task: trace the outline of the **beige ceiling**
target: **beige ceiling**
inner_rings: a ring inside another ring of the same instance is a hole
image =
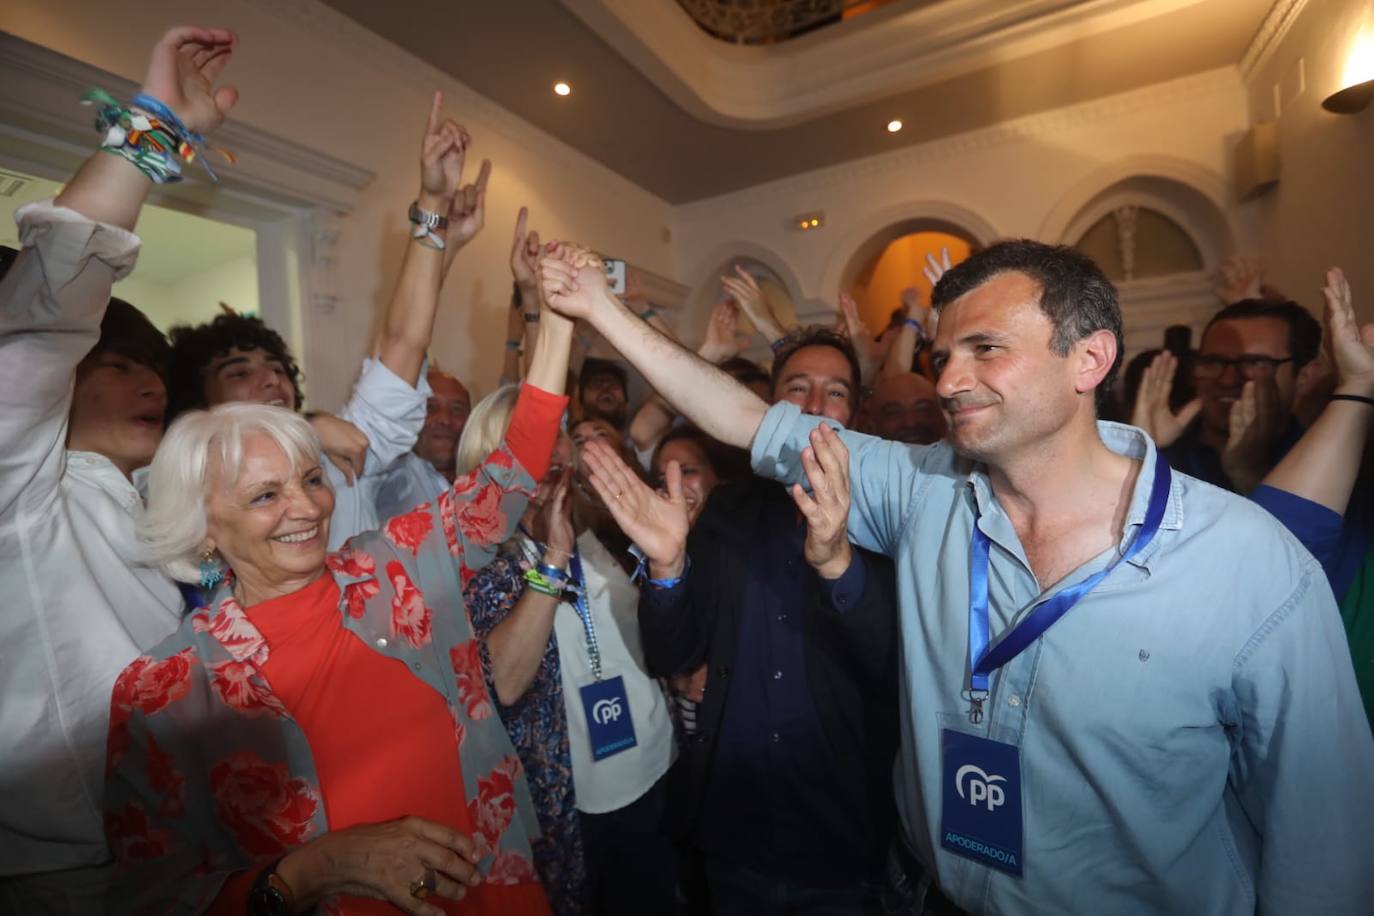
[[[706,123],[683,110],[558,0],[502,0],[480,3],[455,3],[450,0],[409,0],[400,16],[396,5],[364,0],[324,0],[330,6],[671,203],[683,203],[1043,111],[1238,62],[1271,3],[1267,0],[1209,0],[1187,4],[1157,0],[1159,14],[1107,32],[1067,40],[1053,48],[923,85],[780,129],[746,130]],[[673,0],[644,0],[645,15],[660,15]],[[569,98],[557,98],[550,89],[556,80],[567,80],[575,89]],[[888,134],[883,126],[894,117],[906,124],[901,133]]]

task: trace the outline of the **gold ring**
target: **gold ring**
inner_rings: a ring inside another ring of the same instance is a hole
[[[410,894],[419,899],[425,899],[429,894],[437,889],[437,874],[434,868],[426,867],[421,877],[410,884]]]

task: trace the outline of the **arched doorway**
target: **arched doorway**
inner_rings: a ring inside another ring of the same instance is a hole
[[[975,249],[976,244],[965,232],[930,228],[904,233],[890,240],[859,269],[846,289],[857,303],[860,315],[876,334],[888,325],[893,314],[901,305],[901,293],[910,286],[918,291],[922,305],[930,305],[932,285],[924,274],[928,255],[940,261],[946,251],[952,264],[960,263]]]

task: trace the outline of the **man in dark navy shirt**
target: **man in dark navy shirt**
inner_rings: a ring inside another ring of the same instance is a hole
[[[1321,341],[1321,326],[1302,305],[1290,301],[1251,299],[1231,304],[1214,315],[1203,334],[1200,349],[1193,362],[1193,375],[1201,405],[1200,418],[1170,445],[1157,430],[1152,430],[1173,468],[1226,489],[1248,494],[1299,438],[1302,431],[1293,415],[1294,401],[1308,394],[1321,375],[1316,360]],[[1230,416],[1248,382],[1253,382],[1256,419],[1243,439],[1230,443]]]
[[[684,831],[705,854],[712,898],[717,914],[876,913],[876,890],[894,822],[891,771],[897,742],[895,593],[891,561],[849,546],[839,511],[837,549],[816,548],[816,532],[782,484],[756,478],[717,488],[687,541],[691,567],[675,586],[643,589],[639,617],[647,662],[653,674],[670,677],[708,664],[707,690],[697,712],[697,732],[685,750],[685,787],[679,797]],[[795,402],[809,413],[848,423],[858,397],[858,362],[847,340],[823,328],[804,330],[776,355],[773,399]]]

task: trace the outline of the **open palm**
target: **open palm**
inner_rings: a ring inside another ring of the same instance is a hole
[[[637,544],[654,563],[663,566],[675,565],[683,556],[689,525],[688,508],[682,491],[680,466],[670,461],[665,471],[666,493],[656,492],[641,480],[606,443],[590,441],[584,448],[582,455],[592,473],[591,484],[609,510],[624,534]]]

